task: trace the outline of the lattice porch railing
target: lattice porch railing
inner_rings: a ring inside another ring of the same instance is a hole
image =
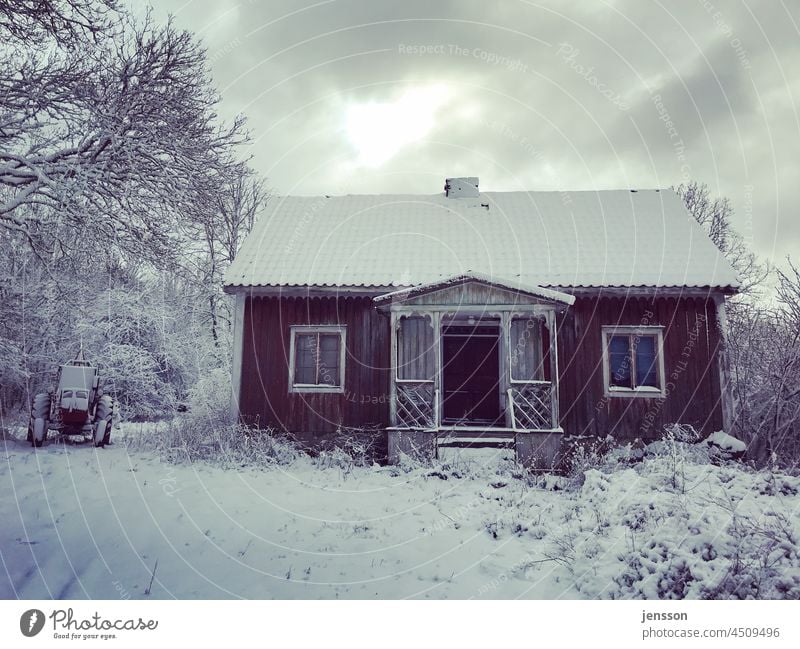
[[[400,381],[396,382],[396,400],[395,404],[396,420],[395,425],[399,427],[433,429],[436,425],[436,396],[433,382]]]
[[[553,415],[553,394],[552,383],[545,381],[537,381],[514,385],[507,391],[512,410],[515,428],[527,430],[548,430],[554,428]]]

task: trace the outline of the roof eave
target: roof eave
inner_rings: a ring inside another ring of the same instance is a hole
[[[312,296],[361,295],[367,297],[381,297],[415,288],[414,286],[340,285],[310,285],[264,284],[258,285],[224,284],[223,292],[230,295],[245,294],[256,296]],[[574,296],[601,293],[621,295],[649,295],[654,293],[672,296],[689,295],[693,296],[715,294],[734,295],[741,292],[741,286],[735,285],[652,286],[648,285],[629,286],[615,285],[592,286],[588,285],[567,286],[563,285],[547,285],[540,288]]]

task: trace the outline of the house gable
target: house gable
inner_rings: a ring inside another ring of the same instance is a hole
[[[409,306],[440,305],[483,305],[487,306],[500,305],[550,305],[564,307],[574,303],[574,297],[565,293],[536,286],[527,286],[512,281],[496,278],[491,278],[475,273],[467,273],[427,284],[388,293],[375,298],[375,302],[379,307],[391,304],[401,304]]]

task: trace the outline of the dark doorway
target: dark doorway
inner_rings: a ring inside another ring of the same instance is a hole
[[[443,402],[442,413],[443,423],[450,425],[466,425],[495,426],[502,425],[499,389],[499,326],[479,325],[449,325],[442,329],[442,360]]]

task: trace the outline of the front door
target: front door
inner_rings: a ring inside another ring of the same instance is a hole
[[[500,375],[500,329],[497,324],[472,324],[444,325],[442,332],[442,416],[444,425],[457,425],[497,426],[504,424],[500,403],[499,379]]]

